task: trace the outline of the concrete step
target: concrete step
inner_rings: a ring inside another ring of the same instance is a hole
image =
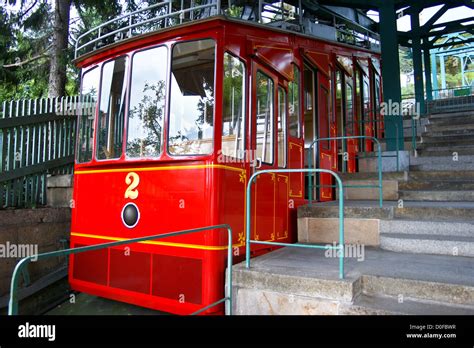
[[[474,191],[474,180],[466,181],[468,180],[457,180],[443,181],[439,180],[435,181],[431,180],[430,181],[426,180],[422,181],[411,180],[407,181],[399,182],[398,187],[401,190],[429,190],[452,191],[470,190]]]
[[[474,137],[474,129],[464,128],[460,129],[447,130],[435,131],[429,131],[422,133],[422,137],[430,137],[434,138],[441,137],[454,137],[458,136],[465,137]]]
[[[474,155],[474,143],[457,143],[453,142],[449,143],[442,143],[422,143],[417,145],[417,150],[419,155],[424,156],[428,155],[439,156],[451,156],[455,153],[459,155]]]
[[[474,115],[470,114],[468,115],[453,117],[447,117],[429,118],[429,124],[442,125],[453,125],[470,124],[474,124]]]
[[[351,180],[378,180],[378,172],[359,172],[357,173],[338,173],[343,182]],[[383,180],[396,180],[400,181],[408,179],[408,172],[383,172],[382,175]],[[474,177],[474,171],[473,173],[473,179]]]
[[[456,201],[474,202],[474,191],[468,191],[458,190],[454,191],[438,190],[399,190],[399,198],[404,200],[417,201],[441,201],[445,202],[452,201],[458,202]]]
[[[426,144],[428,145],[443,144],[443,146],[453,145],[458,146],[456,145],[469,144],[474,144],[474,135],[468,135],[460,134],[449,136],[446,135],[442,136],[433,136],[429,133],[424,133],[421,138],[421,142],[417,142],[419,146]]]
[[[454,172],[451,170],[446,171],[428,171],[408,172],[407,176],[409,180],[428,180],[432,182],[437,180],[443,181],[447,180],[452,181],[458,180],[465,181],[474,181],[474,170],[469,171],[458,171]]]
[[[410,158],[410,171],[474,171],[474,153],[466,155],[460,152],[458,153],[457,157],[453,156],[453,153],[436,152],[424,150],[420,150],[418,157],[412,156]]]
[[[429,120],[444,119],[449,119],[459,117],[466,117],[473,116],[474,114],[474,110],[468,110],[466,111],[450,112],[438,113],[429,115],[428,118]]]
[[[455,256],[474,257],[474,237],[450,236],[442,235],[420,234],[394,233],[384,234],[386,233],[380,233],[380,246],[382,249],[397,252],[424,254],[444,255]]]
[[[474,315],[474,307],[468,306],[463,306],[433,302],[423,301],[408,299],[402,299],[397,297],[383,296],[373,296],[361,295],[353,304],[344,311],[345,314],[350,315]]]
[[[461,221],[472,220],[474,216],[474,202],[428,202],[404,200],[401,208],[398,207],[398,202],[384,201],[384,205],[381,209],[376,201],[345,201],[344,218],[367,219],[379,219],[383,220],[400,219],[416,220],[457,221]],[[338,218],[339,209],[336,202],[326,202],[302,206],[298,208],[298,218]]]
[[[463,156],[464,157],[470,157],[474,156],[474,148],[450,148],[446,149],[434,148],[423,149],[416,150],[419,158],[427,157],[431,157],[435,158],[439,161],[439,157],[450,157],[451,162],[455,154],[459,157]],[[468,166],[463,166],[466,167],[462,170],[468,170],[471,168]]]
[[[474,309],[474,288],[470,283],[469,285],[452,282],[447,282],[430,279],[402,277],[396,277],[383,275],[365,274],[362,277],[362,284],[363,294],[367,296],[386,296],[395,298],[403,303],[407,300],[429,301],[431,303],[460,306],[468,306],[468,308]],[[441,258],[444,262],[448,262],[445,256],[430,256],[427,260],[430,258]]]
[[[462,183],[463,181],[470,182],[474,182],[474,170],[468,171],[457,171],[454,173],[451,170],[447,171],[430,171],[408,172],[386,172],[382,173],[383,180],[398,180],[400,185],[404,185],[407,180],[406,185],[414,181],[423,181],[432,182],[436,181],[447,182],[451,182],[455,183],[459,181]],[[350,180],[378,180],[378,173],[374,172],[369,173],[343,173],[339,174],[343,182]]]
[[[463,124],[459,125],[449,124],[436,124],[430,123],[432,124],[428,124],[424,127],[427,132],[431,132],[436,131],[436,132],[441,131],[445,131],[466,130],[473,130],[474,128],[474,124]]]
[[[398,234],[421,235],[425,234],[451,236],[474,237],[474,220],[458,221],[440,221],[432,220],[434,221],[413,220],[394,219],[390,220],[380,220],[380,232],[386,235],[393,233]]]
[[[470,163],[462,163],[456,162],[451,165],[447,163],[432,163],[422,164],[410,165],[408,169],[412,172],[429,171],[445,171],[451,168],[452,172],[471,170],[474,168],[474,164]],[[429,158],[436,158],[436,156],[429,156]]]

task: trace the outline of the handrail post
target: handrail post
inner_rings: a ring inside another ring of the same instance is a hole
[[[228,238],[228,242],[227,265],[227,278],[225,290],[224,297],[228,299],[226,302],[225,314],[232,315],[233,307],[232,295],[233,291],[232,286],[232,270],[233,264],[232,257],[233,259],[232,238],[232,230],[230,226],[227,226]]]
[[[230,225],[226,224],[217,225],[174,232],[125,240],[111,242],[61,250],[57,251],[42,253],[26,257],[20,260],[15,267],[10,286],[10,294],[8,310],[8,315],[18,315],[18,299],[17,292],[19,285],[19,276],[24,268],[34,259],[39,260],[52,257],[65,256],[96,250],[124,245],[128,245],[152,240],[161,239],[194,233],[213,230],[226,229],[228,234],[227,257],[227,266],[228,270],[224,292],[224,298],[200,309],[191,315],[198,314],[223,302],[226,302],[226,313],[232,314],[232,308],[233,304],[232,297],[232,266],[233,262],[232,237],[232,229]]]
[[[18,315],[18,301],[17,292],[19,285],[19,275],[21,274],[22,270],[25,266],[31,262],[32,256],[23,259],[15,266],[14,271],[12,277],[10,288],[10,295],[8,311],[8,315]]]
[[[310,247],[310,246],[299,244],[293,244],[274,242],[261,242],[250,240],[251,230],[251,189],[253,184],[258,176],[263,174],[288,173],[324,173],[329,174],[336,178],[337,184],[340,192],[344,191],[342,181],[336,173],[330,170],[324,169],[278,169],[276,170],[264,170],[256,172],[249,179],[246,190],[246,238],[246,268],[250,268],[250,263],[251,243],[259,243],[269,245],[293,247]],[[339,250],[338,256],[339,258],[339,275],[340,279],[344,279],[344,195],[340,194],[338,198],[339,202],[339,245],[335,249]],[[327,250],[332,247],[324,246],[318,246],[318,248]]]

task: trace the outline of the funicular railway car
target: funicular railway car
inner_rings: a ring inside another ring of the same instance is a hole
[[[288,1],[280,5],[240,1],[225,9],[220,2],[192,2],[186,7],[174,7],[174,2],[166,1],[145,10],[152,11],[155,20],[143,19],[140,11],[108,23],[78,40],[76,64],[81,68],[81,93],[84,112],[79,116],[77,153],[75,168],[71,244],[75,247],[227,223],[233,228],[234,263],[245,257],[245,190],[248,178],[258,169],[303,168],[307,165],[309,146],[314,139],[350,135],[374,135],[374,122],[378,115],[374,111],[380,101],[379,55],[370,46],[376,42],[368,33],[358,46],[321,39],[310,33],[303,33],[303,20],[312,13],[297,2]],[[226,235],[218,231],[200,233],[78,254],[71,257],[69,279],[73,289],[104,297],[177,314],[188,314],[222,298],[225,271]],[[305,203],[305,176],[293,173],[288,175],[262,175],[253,187],[251,239],[287,242],[296,242],[296,208]],[[319,155],[316,162],[318,167],[339,171],[345,166],[348,171],[357,171],[356,151],[373,146],[363,141],[349,141],[346,149],[350,155],[348,161],[341,160],[341,143],[326,140],[319,143]],[[320,175],[317,181],[324,186],[316,192],[318,201],[333,200],[335,196],[330,175]],[[268,252],[268,247],[252,246],[253,255]],[[275,16],[284,24],[300,27],[299,31],[282,28]],[[205,313],[221,313],[223,309],[217,305]],[[278,13],[266,21],[263,17],[265,12]]]

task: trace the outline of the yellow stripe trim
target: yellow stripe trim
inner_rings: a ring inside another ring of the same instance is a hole
[[[137,242],[141,244],[156,245],[174,247],[187,248],[194,249],[207,250],[214,251],[227,250],[227,246],[207,246],[191,244],[177,243],[169,242],[147,241]],[[122,238],[106,236],[99,235],[87,234],[72,232],[71,236],[88,238],[99,239],[114,241],[122,241],[131,240],[128,238]],[[240,247],[246,245],[241,243],[233,245],[233,248]]]
[[[130,168],[111,169],[89,170],[80,170],[75,172],[76,175],[85,174],[107,173],[130,172],[146,172],[153,171],[176,170],[203,169],[212,168],[218,169],[222,169],[239,172],[243,172],[245,169],[222,165],[211,164],[209,165],[200,165],[178,166],[168,166],[152,167]]]

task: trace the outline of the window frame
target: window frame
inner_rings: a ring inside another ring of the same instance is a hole
[[[291,135],[290,125],[291,119],[289,112],[290,101],[289,100],[289,91],[291,84],[296,81],[289,81],[288,85],[287,100],[287,124],[288,128],[287,135],[288,137],[292,137],[296,139],[301,139],[303,136],[302,123],[302,119],[304,114],[305,113],[301,111],[305,108],[306,97],[305,92],[302,88],[302,73],[300,67],[294,61],[292,64],[294,70],[298,71],[298,77],[297,86],[298,96],[297,100],[298,104],[297,119],[298,123],[297,124],[297,135],[295,136]]]
[[[128,119],[129,98],[130,92],[129,77],[131,77],[130,70],[130,53],[125,53],[116,56],[104,61],[100,65],[100,78],[98,99],[98,103],[96,113],[95,124],[94,147],[94,160],[101,163],[110,161],[114,162],[119,161],[124,159],[125,153],[125,133],[127,133],[126,124],[127,124],[125,119]],[[118,59],[122,58],[122,57],[126,59],[125,70],[124,83],[126,88],[124,100],[125,104],[124,113],[124,121],[123,130],[121,155],[115,158],[111,158],[99,159],[97,149],[98,149],[99,133],[99,121],[101,101],[102,97],[103,75],[103,70],[106,65],[107,64]]]
[[[100,101],[101,87],[101,64],[96,64],[81,73],[79,96],[80,98],[82,94],[82,90],[84,82],[84,76],[89,73],[98,68],[99,76],[97,95],[97,101],[96,106],[94,112],[93,126],[92,133],[92,139],[91,158],[86,161],[82,162],[79,161],[80,152],[79,149],[81,145],[80,136],[81,117],[78,117],[76,136],[75,157],[75,164],[80,165],[89,164],[96,160],[95,158],[96,138],[96,131],[98,115],[98,109]]]
[[[222,155],[230,158],[245,161],[247,156],[246,156],[245,152],[247,144],[247,127],[248,129],[247,120],[247,108],[249,104],[248,91],[248,71],[246,62],[242,58],[228,50],[224,50],[222,55],[223,63],[222,65],[223,69],[223,77],[225,73],[225,55],[228,54],[233,57],[239,60],[239,62],[243,64],[244,70],[243,75],[244,79],[243,86],[243,104],[242,106],[243,110],[243,114],[242,118],[243,122],[243,127],[242,131],[243,137],[243,150],[242,157],[235,157],[228,155],[224,154],[222,149],[223,127],[223,111],[221,114],[221,131],[220,150]],[[224,77],[222,83],[222,110],[224,110],[224,98],[225,100],[224,91]]]
[[[278,168],[286,169],[288,166],[288,148],[289,134],[288,130],[289,124],[288,126],[289,112],[288,91],[282,85],[278,85],[277,93],[278,95],[278,108],[277,125],[276,129],[278,156],[277,160],[277,164]],[[279,119],[281,115],[281,110],[280,91],[284,92],[283,93],[284,101],[284,111],[285,111],[283,119],[282,117],[283,143],[283,147],[284,157],[283,166],[280,165],[279,138],[280,140],[279,133]]]
[[[162,158],[164,153],[165,141],[164,137],[167,130],[167,122],[169,107],[170,82],[169,78],[170,64],[170,47],[165,43],[160,43],[160,44],[147,47],[135,51],[129,56],[130,61],[128,83],[127,113],[124,134],[124,152],[125,160],[130,161],[155,160]],[[133,65],[134,59],[136,54],[158,48],[165,47],[166,49],[166,57],[167,57],[165,74],[166,92],[164,103],[165,103],[163,120],[162,124],[161,145],[161,150],[158,156],[134,157],[129,157],[127,153],[127,148],[129,127],[130,105],[132,94]]]
[[[261,157],[261,163],[269,166],[273,166],[275,162],[275,153],[276,133],[275,129],[277,128],[275,110],[275,98],[277,90],[278,83],[274,80],[272,76],[264,71],[262,67],[258,66],[255,72],[254,82],[255,92],[255,102],[258,98],[257,89],[257,76],[259,72],[264,76],[268,78],[272,83],[272,106],[271,115],[272,121],[270,124],[272,125],[271,132],[271,145],[272,149],[271,154],[271,162],[265,162]],[[257,128],[257,113],[258,111],[256,106],[255,108],[255,129],[254,133],[255,137],[255,157],[258,158],[257,153],[258,142],[257,137],[258,133]],[[265,154],[262,150],[262,155],[266,155]]]
[[[216,135],[216,105],[219,103],[216,103],[217,83],[217,67],[220,57],[218,59],[219,44],[218,46],[219,39],[211,36],[206,37],[201,37],[187,40],[177,41],[173,43],[169,46],[168,57],[168,87],[167,106],[165,124],[166,141],[164,145],[166,148],[166,155],[172,158],[201,157],[207,157],[215,155]],[[213,127],[212,148],[210,152],[205,154],[174,154],[170,152],[170,132],[169,132],[171,121],[171,107],[172,89],[173,67],[173,51],[176,46],[183,43],[189,43],[199,41],[204,41],[207,40],[212,40],[214,43],[214,95],[213,118]]]

